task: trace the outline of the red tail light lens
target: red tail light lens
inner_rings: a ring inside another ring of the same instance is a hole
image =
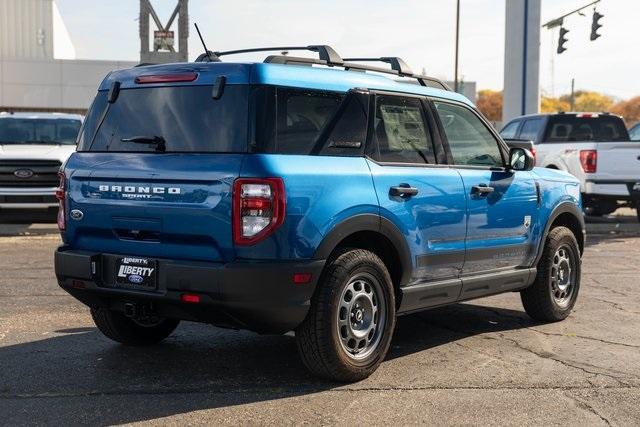
[[[248,179],[242,178],[235,181],[233,191],[233,236],[235,244],[242,245],[249,245],[254,244],[268,236],[284,222],[286,199],[283,179],[279,178]]]
[[[597,169],[597,150],[581,150],[579,154],[580,158],[580,163],[582,168],[585,173],[595,173]]]
[[[59,205],[57,216],[57,223],[58,227],[61,232],[65,231],[66,227],[66,210],[65,206],[66,196],[66,180],[64,172],[58,172],[59,181],[59,185],[56,190],[55,195],[58,201]]]
[[[534,166],[536,163],[536,151],[535,147],[532,147],[531,149],[531,153],[533,157],[534,161]]]

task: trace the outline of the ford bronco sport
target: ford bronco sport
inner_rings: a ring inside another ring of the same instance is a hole
[[[318,54],[320,59],[273,54],[262,63],[221,63],[220,56],[247,51],[209,52],[193,63],[135,67],[107,75],[82,127],[78,150],[63,167],[58,194],[60,205],[59,225],[64,243],[55,252],[55,270],[60,286],[89,307],[96,325],[107,337],[127,345],[151,345],[169,336],[182,319],[267,333],[284,333],[294,329],[302,360],[313,374],[338,381],[355,381],[369,376],[387,355],[397,315],[505,292],[519,291],[527,314],[543,322],[565,319],[576,303],[585,235],[578,180],[565,172],[533,168],[533,156],[524,148],[509,148],[470,102],[435,79],[413,74],[400,58],[375,58],[391,68],[367,65],[370,58],[343,59],[327,45],[273,50],[307,49]],[[420,85],[399,81],[400,77],[417,81]]]

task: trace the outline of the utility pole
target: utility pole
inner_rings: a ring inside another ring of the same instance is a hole
[[[570,105],[570,109],[572,112],[575,111],[575,78],[572,78],[571,82],[571,86]]]
[[[455,59],[454,82],[454,91],[458,93],[459,87],[458,71],[459,63],[459,38],[460,16],[460,0],[457,0],[456,9],[456,23],[455,46]]]

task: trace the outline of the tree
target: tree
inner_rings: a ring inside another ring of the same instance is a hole
[[[591,91],[576,91],[574,94],[574,104],[573,111],[582,112],[599,112],[610,111],[615,101],[610,96]],[[567,94],[560,97],[560,100],[566,102],[570,105],[571,101],[571,95]]]
[[[478,97],[476,103],[477,107],[487,119],[493,122],[502,120],[502,115],[503,101],[502,92],[490,90],[482,90],[478,92]]]
[[[554,97],[542,96],[541,101],[540,112],[545,113],[566,112],[570,110],[570,104],[567,102],[560,99]]]
[[[630,126],[640,121],[640,96],[638,96],[625,101],[621,101],[616,104],[611,108],[611,112],[620,115],[624,118],[626,123]]]

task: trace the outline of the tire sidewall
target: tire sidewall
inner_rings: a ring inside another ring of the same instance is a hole
[[[335,283],[331,297],[331,306],[329,319],[330,335],[333,352],[338,358],[340,363],[355,369],[368,369],[375,368],[384,358],[389,348],[395,325],[395,302],[392,281],[382,262],[378,257],[377,263],[369,260],[354,262],[350,261],[345,265],[346,269],[331,269],[328,279]],[[336,321],[339,309],[339,300],[345,287],[350,283],[351,279],[362,273],[370,274],[380,283],[385,302],[385,318],[384,329],[377,348],[366,358],[359,360],[354,359],[346,355],[342,347]],[[369,254],[376,258],[374,254]]]
[[[550,243],[546,249],[545,258],[546,266],[544,280],[550,307],[558,317],[564,318],[572,311],[576,303],[580,289],[581,269],[581,259],[578,244],[572,233],[568,232],[563,234],[558,240],[550,240]],[[551,265],[556,252],[562,246],[566,246],[571,253],[572,262],[572,266],[575,270],[575,276],[574,289],[569,303],[563,307],[558,304],[552,294],[551,287],[551,273],[552,275]]]

